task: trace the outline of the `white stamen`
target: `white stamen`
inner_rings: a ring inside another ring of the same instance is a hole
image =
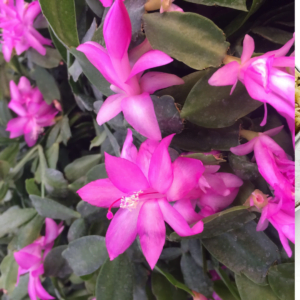
[[[121,200],[120,208],[126,208],[130,210],[136,208],[139,200],[139,195],[144,192],[142,191],[137,191],[139,192],[134,192],[133,195],[132,195],[128,197],[122,197]]]

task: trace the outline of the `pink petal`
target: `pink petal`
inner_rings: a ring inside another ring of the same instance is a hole
[[[201,177],[205,169],[202,162],[199,160],[183,157],[178,157],[173,164],[173,181],[167,193],[167,197],[169,201],[174,201],[182,199],[194,188],[195,188],[198,183],[199,178]]]
[[[100,126],[101,125],[112,119],[122,111],[121,104],[122,100],[127,96],[123,94],[115,94],[117,95],[112,95],[107,98],[104,102],[99,111],[97,117],[97,122]]]
[[[119,80],[117,75],[115,71],[110,58],[105,49],[100,45],[94,42],[87,42],[77,47],[77,50],[84,53],[88,59],[99,71],[105,78],[109,82],[115,84],[113,85],[119,86]]]
[[[208,81],[209,84],[213,86],[222,86],[233,85],[237,82],[238,78],[238,75],[240,66],[238,62],[234,61],[225,65],[219,69],[212,75]]]
[[[254,41],[252,37],[247,34],[246,33],[243,43],[243,51],[241,57],[241,63],[243,64],[247,62],[251,57],[254,51],[255,47]]]
[[[271,137],[277,135],[284,127],[284,125],[274,128],[271,129],[262,133],[265,135],[267,135]]]
[[[172,183],[173,179],[173,173],[171,159],[168,150],[170,144],[174,135],[172,134],[163,139],[155,150],[152,156],[150,164],[148,177],[151,185],[154,189],[160,193],[164,194],[168,190]]]
[[[164,219],[159,206],[156,199],[148,200],[144,203],[142,207],[138,218],[137,229],[140,240],[142,250],[147,261],[152,269],[154,268],[158,260],[163,248],[165,241],[166,230],[165,227]]]
[[[279,49],[278,50],[270,51],[264,54],[263,56],[271,56],[275,55],[275,57],[281,57],[287,55],[290,49],[293,45],[295,41],[295,34],[292,39],[291,39],[284,45]]]
[[[46,55],[46,49],[36,37],[29,33],[25,32],[24,35],[24,37],[29,45],[33,48],[39,53],[42,55]]]
[[[183,217],[187,222],[189,224],[191,224],[199,221],[202,217],[198,214],[196,213],[194,208],[190,200],[179,200],[181,201],[176,201],[173,206]]]
[[[27,112],[24,106],[24,104],[23,106],[20,102],[13,100],[11,100],[8,105],[8,107],[12,110],[18,115],[22,117],[26,116],[27,114]]]
[[[31,300],[37,300],[36,289],[35,284],[36,286],[36,279],[30,272],[29,276],[28,291],[29,296]]]
[[[28,123],[29,119],[24,117],[18,117],[13,119],[12,119],[7,123],[7,127],[6,130],[8,131],[15,132],[19,131],[24,130],[24,126]]]
[[[32,88],[31,87],[30,81],[24,76],[22,76],[19,81],[18,86],[19,91],[22,93],[28,93],[30,92]]]
[[[288,67],[295,68],[295,57],[276,57],[278,58],[274,58],[273,65],[275,67],[285,67],[283,68]]]
[[[24,0],[16,0],[16,10],[21,19],[23,18],[24,5],[24,3],[25,5]]]
[[[137,165],[125,159],[119,157],[115,157],[105,153],[105,164],[107,173],[109,178],[116,187],[121,191],[127,193],[131,193],[145,190],[149,187],[149,183],[144,175]]]
[[[100,207],[110,207],[111,204],[126,194],[117,189],[109,179],[100,179],[89,183],[77,191],[78,195],[85,201],[92,205]],[[112,207],[118,207],[121,203],[117,203]]]
[[[137,235],[137,222],[141,205],[137,205],[139,206],[132,210],[120,208],[115,215],[112,220],[108,228],[106,235],[106,245],[110,260],[112,260],[125,251],[134,241]]]
[[[197,230],[193,230],[193,229],[189,227],[186,220],[183,217],[176,209],[172,207],[168,201],[164,198],[160,198],[162,199],[158,199],[158,202],[165,221],[169,224],[176,233],[181,236],[187,236],[194,235],[203,231],[203,225],[202,221],[199,221],[200,226],[196,224]]]
[[[235,147],[231,147],[230,150],[233,154],[238,155],[246,155],[253,151],[255,143],[256,143],[257,139],[258,138],[255,138],[250,141],[246,143]]]
[[[124,143],[123,146],[121,154],[121,157],[130,161],[134,163],[136,162],[137,155],[138,153],[137,149],[133,143],[133,139],[132,132],[129,128],[127,131],[127,135]]]
[[[134,65],[129,76],[129,78],[133,77],[135,75],[148,69],[153,68],[160,66],[165,65],[173,61],[173,59],[169,56],[163,52],[159,50],[150,50],[141,56]]]
[[[18,101],[21,102],[21,96],[19,90],[17,86],[13,80],[11,80],[10,83],[10,92],[12,100]]]
[[[35,281],[35,286],[37,298],[38,296],[41,299],[46,300],[51,299],[55,299],[55,297],[51,296],[44,288],[42,285],[39,277],[36,277],[34,281]]]
[[[128,97],[124,99],[121,104],[122,108],[125,118],[129,124],[141,134],[150,139],[157,140],[161,140],[161,134],[156,117],[154,109],[153,103],[148,93],[144,93],[142,94]]]
[[[27,8],[25,13],[24,20],[26,23],[30,23],[32,24],[34,20],[38,15],[41,11],[41,8],[38,2],[33,2],[29,4],[28,8]]]
[[[243,181],[237,176],[233,174],[229,173],[221,172],[216,174],[223,180],[223,181],[226,186],[226,187],[230,188],[234,188],[239,187],[243,185]]]
[[[171,12],[172,11],[184,12],[183,9],[176,5],[172,3],[167,11]]]
[[[142,76],[140,80],[140,85],[142,92],[147,92],[145,93],[153,94],[155,91],[175,85],[179,85],[184,83],[184,81],[176,75],[159,72],[148,72]]]
[[[103,29],[103,34],[105,42],[109,55],[113,57],[118,59],[122,59],[128,49],[131,39],[131,22],[126,8],[122,0],[115,0],[114,4],[113,4],[105,18]]]
[[[14,252],[14,257],[19,266],[23,269],[29,270],[32,267],[41,261],[41,257],[30,254],[21,250],[17,252]]]
[[[29,147],[30,147],[34,146],[38,138],[38,136],[34,136],[32,132],[25,134],[24,137],[26,142]]]
[[[110,7],[112,5],[113,1],[114,0],[100,0],[100,1],[104,7]]]
[[[150,163],[152,156],[156,148],[158,147],[159,143],[158,141],[151,140],[147,139],[146,141],[142,143],[139,149],[136,161],[137,164],[143,172],[146,177],[148,178],[148,175]]]
[[[55,221],[49,218],[46,218],[45,221],[46,228],[45,231],[45,235],[44,244],[46,245],[53,242],[58,236],[59,235],[58,230],[58,226]]]

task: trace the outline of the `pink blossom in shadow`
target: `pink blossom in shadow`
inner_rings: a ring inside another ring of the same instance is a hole
[[[294,116],[294,75],[290,74],[287,70],[295,68],[295,58],[292,56],[286,57],[287,54],[294,43],[294,37],[278,50],[268,52],[262,55],[251,58],[254,52],[255,47],[253,38],[246,34],[244,39],[241,59],[234,58],[233,60],[215,72],[209,80],[209,84],[215,86],[221,86],[232,85],[232,93],[239,79],[244,84],[250,96],[254,99],[263,102],[265,106],[265,116],[261,125],[265,125],[267,118],[267,108],[266,104],[273,106],[282,116],[286,118],[287,122],[292,133],[295,133]]]
[[[18,86],[12,80],[10,83],[11,100],[7,106],[19,116],[12,119],[8,122],[6,130],[10,132],[10,138],[15,138],[24,135],[26,143],[31,148],[36,142],[40,133],[43,132],[43,128],[54,124],[55,122],[54,118],[58,111],[51,105],[47,104],[38,88],[32,88],[29,81],[26,77],[21,77]]]
[[[33,24],[36,17],[42,12],[38,1],[34,1],[30,3],[24,2],[24,0],[16,0],[15,6],[13,0],[0,0],[0,27],[2,30],[2,49],[5,60],[9,62],[14,48],[18,56],[19,55],[31,47],[33,48],[42,55],[46,55],[46,48],[42,45],[51,45],[52,43],[50,39],[45,38],[34,28]]]
[[[62,222],[58,226],[52,219],[46,218],[45,221],[46,226],[45,229],[45,236],[42,236],[35,241],[33,243],[14,253],[14,257],[19,266],[18,272],[17,283],[18,286],[20,276],[24,274],[29,273],[28,293],[31,300],[37,300],[37,297],[44,300],[49,299],[54,299],[43,287],[41,283],[40,277],[44,272],[43,261],[44,263],[45,258],[52,248],[54,244],[55,239],[59,236],[63,229]]]
[[[279,133],[283,126],[278,127],[262,133],[258,133],[257,136],[252,139],[248,142],[230,149],[231,152],[237,155],[245,155],[254,151],[254,157],[258,166],[258,170],[267,182],[274,190],[276,194],[282,195],[286,201],[294,201],[295,189],[295,181],[294,177],[295,167],[295,162],[289,159],[285,151],[270,137]]]
[[[202,161],[181,157],[172,163],[168,151],[168,147],[174,135],[167,136],[161,142],[146,140],[140,147],[139,152],[133,144],[132,132],[129,130],[122,150],[121,157],[115,157],[105,154],[105,162],[108,178],[94,181],[81,188],[78,193],[81,198],[92,205],[110,208],[107,216],[111,220],[106,236],[106,245],[111,261],[126,250],[139,235],[142,250],[151,268],[153,269],[162,251],[165,241],[166,230],[164,221],[170,225],[180,236],[188,236],[202,232],[203,224],[200,220],[191,228],[182,216],[169,202],[179,199],[196,185],[204,170]],[[110,209],[114,207],[120,207],[114,217]]]
[[[170,86],[184,83],[182,79],[174,75],[160,72],[148,72],[143,75],[144,71],[152,68],[161,66],[172,62],[172,58],[163,52],[158,50],[153,50],[147,40],[133,49],[128,54],[128,49],[131,39],[131,22],[126,8],[122,0],[116,0],[111,7],[105,19],[103,31],[106,49],[94,42],[87,42],[79,46],[77,50],[83,52],[91,63],[93,64],[111,85],[111,90],[116,93],[108,97],[105,101],[97,115],[97,121],[100,126],[114,117],[122,111],[127,122],[140,133],[150,139],[157,140],[161,140],[161,134],[155,114],[153,103],[150,97],[156,90],[162,89]]]

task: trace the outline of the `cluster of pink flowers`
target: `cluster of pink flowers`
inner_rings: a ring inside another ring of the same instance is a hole
[[[287,54],[294,43],[294,37],[290,40],[280,49],[268,52],[262,55],[251,58],[254,52],[255,46],[253,38],[246,34],[244,39],[242,55],[240,59],[233,57],[227,57],[227,64],[215,72],[209,80],[209,84],[216,86],[220,86],[233,85],[231,92],[232,93],[238,81],[241,81],[245,86],[250,96],[254,99],[263,102],[265,106],[265,116],[261,125],[265,125],[267,118],[267,108],[266,103],[272,106],[286,119],[293,137],[295,132],[294,85],[294,77],[295,59],[293,56],[287,57]],[[290,73],[290,68],[294,71]]]
[[[294,198],[295,194],[295,163],[289,159],[284,150],[270,137],[279,133],[283,126],[261,133],[256,133],[253,138],[253,133],[245,131],[244,135],[250,140],[246,143],[230,149],[235,155],[245,155],[254,151],[254,156],[258,166],[259,171],[273,191],[275,197],[266,197],[256,190],[252,195],[249,204],[259,209],[262,213],[257,229],[264,230],[268,225],[268,220],[276,228],[283,246],[288,255],[291,256],[292,252],[287,239],[295,243],[295,214],[294,210],[295,204]]]
[[[148,72],[143,75],[144,70],[168,64],[173,59],[163,52],[158,50],[153,50],[147,40],[138,46],[134,48],[128,53],[128,49],[131,39],[131,22],[126,8],[122,0],[116,0],[110,9],[104,22],[103,33],[107,50],[95,42],[87,42],[79,46],[77,50],[83,52],[89,60],[102,74],[111,84],[111,90],[116,93],[106,99],[99,112],[97,118],[98,125],[101,125],[114,117],[122,111],[128,123],[141,134],[152,140],[161,140],[161,134],[150,95],[157,90],[174,85],[184,84],[182,79],[172,74],[168,74],[160,72]]]
[[[55,122],[54,118],[59,111],[52,106],[46,103],[41,93],[37,87],[32,88],[29,81],[26,77],[21,77],[17,87],[14,81],[10,82],[11,101],[9,103],[8,107],[16,113],[19,117],[11,119],[8,123],[6,130],[10,132],[10,138],[15,138],[24,135],[26,142],[30,148],[36,143],[39,134],[43,132],[43,128],[54,124]]]
[[[46,257],[54,245],[54,241],[60,234],[64,228],[61,224],[57,225],[52,219],[46,218],[45,223],[45,236],[41,236],[31,244],[16,252],[14,254],[15,259],[19,266],[18,272],[17,285],[19,281],[20,276],[24,274],[29,273],[28,293],[31,300],[37,300],[37,297],[44,300],[51,299],[56,299],[49,294],[43,287],[41,283],[40,276],[44,274],[44,266],[43,264]]]
[[[163,248],[165,241],[165,221],[181,236],[189,236],[202,232],[203,224],[201,220],[204,216],[200,213],[196,213],[194,208],[198,201],[199,206],[205,208],[205,217],[229,206],[235,197],[239,187],[243,182],[234,175],[225,173],[215,173],[219,167],[211,166],[204,167],[200,160],[180,156],[172,163],[168,150],[173,134],[165,138],[160,142],[147,139],[140,147],[139,152],[133,144],[132,132],[129,130],[122,150],[121,157],[115,157],[105,154],[106,169],[109,178],[93,181],[82,188],[77,192],[83,200],[93,205],[108,208],[107,218],[112,219],[106,235],[106,245],[111,260],[126,250],[133,242],[139,236],[143,252],[150,266],[154,268]],[[120,207],[115,216],[111,213],[111,208]],[[175,202],[174,206],[170,202]],[[193,223],[193,227],[188,226]]]
[[[34,28],[33,24],[35,19],[40,13],[41,9],[38,1],[34,1],[29,4],[23,0],[16,0],[14,5],[14,0],[0,0],[0,27],[2,30],[2,50],[5,60],[9,62],[14,48],[18,56],[25,51],[32,47],[42,55],[46,55],[46,48],[42,45],[50,45],[52,44],[51,40],[45,38]]]

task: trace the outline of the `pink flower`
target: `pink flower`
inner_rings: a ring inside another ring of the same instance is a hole
[[[58,111],[53,106],[49,105],[45,102],[41,93],[38,88],[32,88],[29,81],[26,77],[21,77],[18,86],[12,80],[10,83],[11,100],[9,103],[8,107],[15,112],[19,117],[12,119],[8,122],[6,130],[10,132],[10,138],[14,138],[23,135],[25,136],[25,141],[29,147],[33,146],[36,142],[39,134],[43,131],[43,127],[50,126],[55,123],[54,118]]]
[[[107,217],[112,219],[106,235],[106,245],[111,261],[129,247],[138,235],[140,240],[143,252],[151,268],[153,269],[162,251],[165,241],[165,221],[181,236],[195,235],[203,230],[203,224],[200,220],[192,229],[180,214],[168,201],[175,201],[187,193],[196,185],[204,169],[201,161],[180,157],[172,164],[168,151],[168,147],[174,135],[164,138],[160,143],[152,140],[147,140],[143,143],[138,151],[132,143],[132,133],[129,129],[122,151],[121,157],[115,157],[105,154],[106,169],[109,178],[97,180],[86,185],[77,192],[84,201],[96,206],[110,208]],[[121,207],[113,218],[112,207]]]
[[[270,222],[278,232],[280,240],[288,256],[291,257],[292,255],[292,251],[289,245],[288,240],[295,243],[295,220],[294,201],[290,200],[286,200],[284,193],[277,193],[274,198],[268,197],[258,190],[255,190],[250,197],[249,202],[251,206],[255,206],[261,213],[261,217],[257,226],[257,230],[260,231],[265,230]]]
[[[161,0],[161,2],[160,13],[174,11],[183,12],[183,9],[178,6],[174,4],[173,5],[174,0]]]
[[[178,210],[188,223],[192,224],[204,218],[221,211],[230,205],[235,198],[243,182],[240,178],[233,174],[222,172],[217,172],[221,166],[213,165],[205,165],[205,171],[199,179],[198,184],[193,190],[179,201],[174,204],[174,208]],[[197,204],[201,210],[198,214],[194,211]]]
[[[295,183],[294,177],[295,167],[295,163],[289,159],[284,151],[270,136],[273,136],[280,132],[283,126],[281,126],[262,133],[257,133],[256,136],[246,143],[230,149],[233,154],[240,155],[245,155],[253,151],[254,151],[254,156],[260,173],[267,182],[275,191],[275,193],[283,194],[285,199],[294,201]],[[242,131],[242,134],[246,135],[248,131]]]
[[[46,55],[46,50],[42,45],[51,45],[51,40],[45,38],[34,28],[33,23],[36,17],[41,11],[38,1],[34,1],[29,4],[23,0],[16,0],[16,6],[13,0],[0,0],[0,28],[2,28],[2,49],[4,57],[6,61],[10,60],[13,49],[15,49],[17,54],[19,55],[31,47],[38,51],[42,55]]]
[[[209,84],[215,86],[220,86],[233,85],[231,92],[232,93],[239,79],[244,84],[250,96],[254,99],[265,103],[265,116],[261,125],[265,124],[267,116],[266,104],[273,106],[281,115],[285,117],[292,133],[295,131],[294,118],[294,76],[287,72],[285,68],[295,68],[295,57],[285,57],[294,42],[294,37],[281,48],[277,50],[268,52],[261,56],[251,58],[254,52],[254,39],[246,34],[243,45],[243,51],[241,59],[227,56],[229,63],[217,70],[209,80]]]
[[[39,276],[44,273],[43,261],[44,263],[45,258],[52,248],[54,244],[54,240],[59,236],[63,229],[62,223],[58,225],[51,219],[47,218],[45,220],[46,227],[45,230],[45,236],[42,236],[35,241],[31,244],[16,252],[14,254],[15,259],[19,266],[18,272],[17,283],[18,284],[20,276],[26,273],[29,273],[29,277],[28,292],[31,300],[37,300],[37,297],[44,300],[49,299],[56,299],[49,294],[43,287],[40,280]]]
[[[140,133],[150,139],[157,140],[161,140],[161,133],[159,128],[150,94],[159,89],[174,85],[182,84],[183,80],[173,74],[169,74],[158,72],[148,72],[142,76],[143,72],[148,69],[164,65],[170,63],[172,60],[168,55],[158,50],[152,50],[148,41],[146,40],[128,53],[128,49],[131,39],[131,24],[127,10],[122,0],[116,0],[110,9],[104,22],[103,33],[107,50],[95,42],[87,42],[79,46],[77,49],[85,54],[89,60],[102,74],[111,84],[111,90],[116,93],[106,99],[99,112],[97,117],[97,121],[99,125],[103,124],[114,117],[122,111],[128,123]]]

